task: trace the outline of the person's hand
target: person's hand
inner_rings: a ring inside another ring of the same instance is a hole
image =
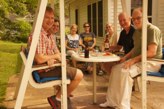
[[[93,47],[88,47],[89,50],[93,50]]]
[[[74,51],[77,52],[78,52],[78,48],[74,48]]]
[[[54,63],[55,60],[53,59],[51,59],[47,61],[47,65],[51,67]]]
[[[118,62],[122,63],[126,61],[126,58],[125,57],[121,57],[120,61]]]
[[[60,63],[61,61],[61,57],[60,53],[56,54],[55,55],[55,59],[59,61]]]
[[[129,69],[134,63],[135,65],[135,60],[133,59],[130,60],[125,62],[123,66],[124,69]]]

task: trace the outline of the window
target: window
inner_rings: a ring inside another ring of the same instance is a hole
[[[78,9],[76,9],[75,12],[75,22],[77,26],[78,24],[78,17],[79,19],[78,15],[79,17],[78,13]],[[78,34],[78,29],[77,32]]]
[[[78,9],[76,9],[75,12],[75,22],[78,26]]]
[[[92,32],[96,33],[94,34],[97,35],[101,37],[103,36],[103,6],[102,8],[103,2],[101,1],[103,0],[99,1],[95,3],[88,5],[87,10],[88,14],[87,12],[88,16],[88,21],[91,25]]]
[[[148,0],[148,18],[149,22],[152,22],[152,0]]]
[[[131,0],[131,10],[132,8],[131,12],[132,14],[133,9],[137,7],[142,7],[142,0]],[[152,0],[148,0],[148,13],[147,11],[148,15],[148,18],[149,22],[152,22]]]
[[[99,1],[98,4],[98,34],[101,38],[103,35],[103,14],[102,1]]]
[[[93,18],[91,19],[93,19],[92,24],[93,31],[95,34],[96,36],[97,34],[97,27],[96,29],[97,25],[96,23],[97,19],[97,15],[95,14],[97,14],[96,7],[96,3],[95,3],[93,4],[92,5],[92,10],[93,8],[92,14]]]
[[[91,5],[88,5],[87,9],[88,17],[88,23],[92,24],[91,23]]]

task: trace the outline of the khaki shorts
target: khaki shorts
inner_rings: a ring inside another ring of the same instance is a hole
[[[47,70],[49,69],[45,70],[45,72],[38,73],[40,74],[38,75],[42,78],[43,76],[44,78],[49,77],[61,77],[61,66],[57,67]],[[72,80],[74,80],[75,77],[77,72],[77,69],[72,67],[66,67],[67,77]]]

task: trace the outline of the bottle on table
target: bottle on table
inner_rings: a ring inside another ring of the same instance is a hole
[[[108,51],[110,46],[109,37],[107,33],[105,40],[104,41],[104,50],[107,51]]]
[[[89,50],[88,46],[89,48],[88,43],[85,44],[85,48],[84,55],[85,53],[85,58],[89,58]]]

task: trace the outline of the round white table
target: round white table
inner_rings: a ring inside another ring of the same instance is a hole
[[[89,56],[89,58],[84,58],[84,53],[80,53],[80,54],[73,52],[71,55],[72,58],[77,61],[88,62],[93,62],[93,103],[96,103],[96,63],[99,62],[112,62],[119,61],[120,59],[120,57],[114,54],[99,53],[94,53]]]

